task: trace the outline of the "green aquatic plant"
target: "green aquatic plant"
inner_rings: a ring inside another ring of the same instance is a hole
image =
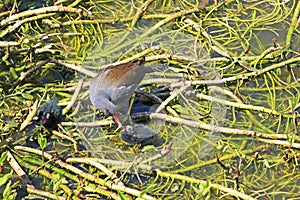
[[[298,173],[300,140],[299,135],[299,65],[300,61],[299,44],[300,39],[299,28],[300,2],[295,0],[283,1],[270,0],[222,1],[170,1],[166,0],[126,1],[98,0],[50,1],[0,1],[0,130],[1,156],[0,161],[1,197],[11,199],[25,195],[29,198],[66,199],[98,199],[102,198],[123,199],[217,199],[298,198]],[[145,67],[150,70],[139,86],[144,92],[136,91],[131,104],[131,117],[158,134],[164,141],[158,146],[130,146],[122,141],[119,130],[112,119],[99,114],[89,101],[88,81],[104,68],[138,59],[145,56],[146,60]],[[52,99],[57,100],[63,115],[57,122],[57,128],[53,130],[38,122],[38,109]],[[27,193],[23,194],[19,188],[25,188]]]

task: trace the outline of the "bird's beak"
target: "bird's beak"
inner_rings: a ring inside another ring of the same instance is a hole
[[[51,115],[51,114],[47,112],[44,117],[43,122],[43,124],[47,123],[47,122],[49,119]]]
[[[113,115],[113,117],[115,121],[118,125],[119,128],[122,127],[122,124],[119,117],[118,113],[117,113]]]

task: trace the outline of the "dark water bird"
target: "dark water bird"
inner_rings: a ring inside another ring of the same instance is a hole
[[[128,108],[129,100],[135,90],[146,74],[146,70],[144,66],[145,61],[145,57],[142,57],[142,59],[136,61],[109,67],[100,72],[100,73],[89,82],[90,86],[90,98],[91,102],[96,108],[100,110],[106,115],[112,115],[117,123],[124,128],[119,118],[119,113],[126,114]]]
[[[158,134],[151,129],[149,127],[142,124],[134,124],[132,130],[126,129],[128,130],[122,130],[121,137],[124,142],[131,146],[138,144],[139,144],[142,146],[150,145],[155,144],[153,145],[158,146],[162,144],[163,142],[163,140],[159,138]]]
[[[59,123],[62,116],[62,111],[60,107],[58,104],[57,100],[51,99],[53,100],[48,101],[41,105],[41,106],[38,110],[37,114],[38,116],[38,120],[37,120],[39,124],[45,126],[46,128],[57,129],[57,124]]]

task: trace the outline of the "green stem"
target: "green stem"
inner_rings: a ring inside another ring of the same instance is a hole
[[[192,183],[204,185],[208,182],[207,181],[194,178],[178,174],[174,174],[167,172],[158,171],[157,174],[162,177],[169,178],[186,181],[190,183]],[[238,197],[242,199],[249,200],[255,200],[255,199],[246,194],[243,193],[233,189],[222,186],[222,185],[210,183],[210,187],[227,193],[234,196]]]
[[[171,21],[177,18],[191,13],[198,12],[199,12],[199,8],[194,8],[192,9],[186,10],[169,15],[168,17],[160,21],[153,26],[148,29],[149,30],[145,32],[141,35],[132,40],[130,40],[121,44],[115,45],[102,52],[102,56],[108,55],[115,51],[116,51],[130,45],[138,42],[139,41],[140,41],[149,35],[162,26]],[[122,40],[123,39],[128,36],[130,32],[126,32],[123,38],[122,36]]]
[[[294,31],[295,30],[300,16],[299,17],[300,13],[300,1],[298,1],[297,6],[296,6],[294,14],[292,20],[290,27],[287,33],[286,40],[286,45],[287,47],[290,46],[291,41],[292,37],[292,35]]]

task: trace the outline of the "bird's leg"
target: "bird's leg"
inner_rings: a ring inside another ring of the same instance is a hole
[[[117,112],[114,116],[113,114],[113,117],[115,121],[118,125],[118,128],[121,128],[126,131],[131,131],[133,130],[133,126],[129,124],[130,125],[123,125],[121,121],[118,113]]]

